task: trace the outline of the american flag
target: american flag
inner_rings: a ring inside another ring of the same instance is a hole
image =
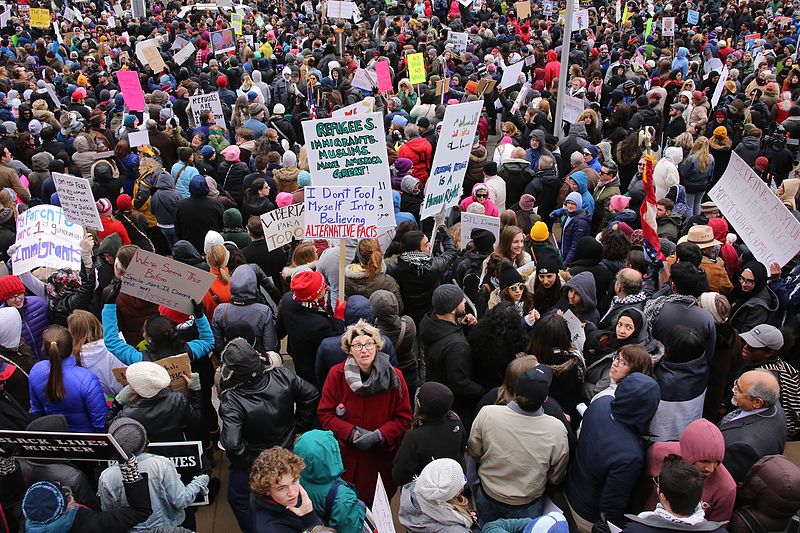
[[[653,263],[659,260],[665,260],[660,247],[660,242],[656,231],[657,225],[656,217],[657,205],[653,182],[654,158],[651,154],[645,155],[645,168],[642,178],[645,186],[646,198],[640,208],[640,218],[644,238],[643,247],[643,251],[649,262]]]
[[[317,119],[317,109],[312,88],[310,84],[307,87],[307,91],[309,118],[313,120]]]

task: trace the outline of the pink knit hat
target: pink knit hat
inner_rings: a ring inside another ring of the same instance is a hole
[[[239,161],[240,157],[240,150],[238,146],[234,145],[230,145],[221,152],[221,154],[227,162],[235,162]]]
[[[632,198],[620,195],[615,195],[611,197],[610,204],[612,211],[617,212],[621,212],[627,208]]]
[[[291,193],[286,192],[282,192],[277,194],[276,199],[276,203],[278,207],[285,207],[293,203],[293,197]]]

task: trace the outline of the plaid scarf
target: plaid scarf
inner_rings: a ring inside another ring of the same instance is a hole
[[[655,320],[657,318],[665,304],[670,302],[683,303],[690,305],[697,305],[697,298],[689,295],[671,294],[655,298],[647,303],[644,310],[644,314],[647,321],[648,332],[652,332],[652,327]]]

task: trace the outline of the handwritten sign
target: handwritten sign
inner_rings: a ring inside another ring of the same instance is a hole
[[[377,189],[376,203],[379,225],[382,227],[395,225],[387,151],[383,128],[383,115],[377,112],[332,118],[302,122],[308,154],[308,160],[314,186],[331,186],[376,185]]]
[[[564,94],[564,103],[563,120],[571,124],[576,123],[580,114],[584,111],[584,106],[583,99]]]
[[[462,191],[463,182],[478,123],[483,105],[482,101],[478,101],[447,105],[429,179],[426,183],[424,200],[420,210],[420,215],[422,219],[435,215],[445,209],[457,205]]]
[[[523,0],[514,4],[516,9],[517,17],[522,20],[530,18],[531,12],[531,7],[530,0]]]
[[[423,53],[417,53],[415,54],[411,54],[407,56],[407,60],[410,83],[414,84],[421,83],[425,83],[426,80],[426,76]]]
[[[51,17],[49,9],[41,8],[30,8],[30,23],[31,27],[36,28],[49,29],[51,24]]]
[[[304,188],[305,220],[305,237],[336,239],[346,238],[361,239],[369,238],[374,239],[378,237],[378,211],[377,207],[378,189],[374,186],[360,186],[338,187],[314,186]]]
[[[582,352],[586,338],[585,330],[582,322],[570,309],[562,315],[567,323],[571,338],[571,340],[577,350]]]
[[[500,221],[499,217],[476,214],[464,212],[461,215],[461,249],[464,250],[471,239],[471,233],[473,229],[484,229],[491,232],[495,237],[495,242],[499,242],[500,226]]]
[[[351,105],[332,111],[332,117],[343,117],[372,112],[375,101],[375,97],[367,97],[362,100]]]
[[[53,172],[52,175],[63,211],[67,220],[78,225],[102,231],[103,227],[96,205],[89,179]]]
[[[499,87],[504,89],[515,85],[519,82],[519,78],[522,73],[522,70],[524,66],[524,61],[519,61],[506,67],[504,71],[500,82]]]
[[[218,92],[214,92],[207,94],[194,95],[189,97],[190,107],[192,114],[193,121],[196,126],[200,125],[200,116],[203,110],[209,110],[214,114],[215,121],[218,126],[225,127],[225,119]]]
[[[334,18],[350,19],[354,17],[355,4],[354,2],[345,0],[328,0],[327,5],[327,16]]]
[[[375,520],[375,525],[378,533],[396,533],[393,517],[388,497],[380,473],[378,473],[375,494],[372,508],[371,510]]]
[[[146,61],[145,64],[155,73],[160,73],[165,69],[166,65],[158,49],[157,43],[153,42],[141,47],[141,54],[145,57]]]
[[[688,23],[693,24],[697,24],[699,20],[699,11],[689,9],[687,15],[687,19]]]
[[[451,31],[448,36],[449,40],[453,43],[454,49],[460,53],[466,53],[467,49],[468,37],[468,33],[464,32],[455,32]]]
[[[712,108],[716,108],[718,104],[722,94],[723,89],[727,80],[729,76],[729,71],[727,66],[723,66],[719,79],[711,100]]]
[[[177,391],[184,392],[188,392],[188,387],[183,375],[185,373],[190,376],[192,372],[190,359],[187,353],[177,355],[160,359],[153,362],[166,369],[170,377],[170,388]],[[124,386],[129,385],[125,375],[127,367],[121,368],[112,368],[113,374],[118,383]]]
[[[61,207],[46,205],[40,205],[29,209],[19,215],[17,222],[16,242],[18,247],[12,259],[13,273],[17,275],[30,271],[38,267],[47,267],[55,269],[66,268],[79,269],[81,260],[81,243],[84,233],[82,226],[69,221]]]
[[[720,179],[708,194],[751,251],[757,260],[768,266],[775,261],[782,266],[789,262],[800,249],[800,224],[778,198],[756,174],[748,164],[733,152],[727,169]]]
[[[280,248],[285,245],[291,243],[293,239],[302,240],[304,236],[305,230],[304,204],[292,204],[285,207],[276,209],[268,212],[260,216],[267,248],[270,251]]]
[[[392,79],[388,61],[379,61],[375,63],[375,70],[377,77],[378,90],[382,93],[390,92],[392,89]]]
[[[582,31],[588,28],[589,22],[589,13],[587,9],[581,9],[575,11],[572,24],[572,31]]]
[[[352,82],[352,86],[371,92],[377,85],[377,80],[374,72],[360,68],[355,71]]]
[[[216,276],[212,274],[177,261],[149,252],[140,249],[133,258],[122,280],[121,292],[154,303],[188,314],[193,314],[194,310],[192,299],[200,303]]]
[[[662,30],[663,36],[668,37],[674,37],[675,27],[675,17],[664,17],[662,20]]]
[[[173,58],[177,65],[181,65],[186,62],[190,58],[195,56],[196,49],[193,43],[189,42],[177,52],[174,54]]]
[[[240,14],[232,12],[230,15],[230,21],[236,35],[242,35],[243,16]]]
[[[7,455],[17,458],[34,459],[44,459],[82,461],[102,461],[115,460],[119,457],[127,458],[125,453],[111,435],[107,434],[85,433],[0,430],[0,449]]]

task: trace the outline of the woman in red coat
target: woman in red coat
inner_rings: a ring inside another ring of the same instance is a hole
[[[345,471],[342,477],[356,487],[360,499],[371,506],[379,472],[390,500],[398,488],[392,476],[393,459],[405,433],[411,428],[412,418],[407,386],[401,372],[391,366],[388,355],[380,351],[383,346],[382,336],[376,328],[361,320],[347,328],[342,338],[342,349],[349,355],[345,361],[332,368],[324,384],[318,410],[318,414],[324,429],[332,431],[339,442]]]

